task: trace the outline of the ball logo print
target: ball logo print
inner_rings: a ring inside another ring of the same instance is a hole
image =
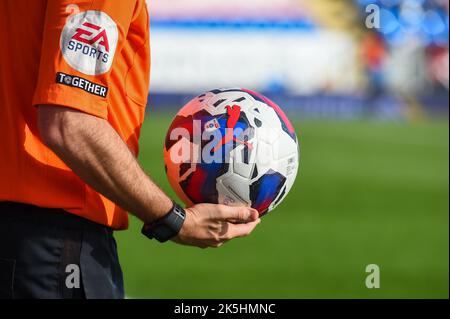
[[[195,98],[180,110],[169,128],[165,143],[164,154],[167,176],[172,187],[182,200],[188,205],[199,203],[217,203],[234,206],[250,206],[258,210],[262,215],[274,209],[286,196],[292,187],[297,174],[299,159],[299,149],[297,137],[293,127],[286,116],[276,104],[260,94],[246,89],[221,89],[208,92]]]
[[[215,119],[213,119],[205,124],[204,130],[207,132],[212,132],[220,128],[220,126],[219,122]]]
[[[75,14],[68,18],[68,20],[61,34],[60,45],[62,54],[66,62],[73,68],[78,71],[88,75],[100,75],[109,71],[113,61],[118,39],[118,31],[116,23],[104,12],[91,10]]]

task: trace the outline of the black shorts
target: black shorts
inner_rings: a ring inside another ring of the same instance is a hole
[[[96,298],[123,298],[124,294],[122,273],[118,258],[116,243],[111,229],[58,209],[46,209],[24,204],[5,202],[0,202],[0,299],[11,298]]]

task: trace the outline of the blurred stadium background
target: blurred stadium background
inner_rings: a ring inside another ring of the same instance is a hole
[[[296,184],[284,203],[274,212],[267,216],[251,238],[234,241],[217,250],[204,250],[150,242],[140,235],[140,222],[132,218],[130,231],[116,233],[127,293],[132,298],[389,298],[448,298],[449,248],[448,190],[449,174],[448,132],[449,68],[449,0],[148,0],[151,19],[152,75],[146,122],[142,131],[140,159],[145,169],[169,194],[174,195],[165,177],[162,153],[164,136],[172,118],[180,107],[201,92],[218,87],[244,87],[260,91],[281,105],[294,123],[302,144],[301,165]],[[369,290],[365,286],[365,266],[376,263],[381,269],[381,288]],[[380,28],[367,28],[377,22],[379,12]],[[373,8],[379,9],[373,17]]]

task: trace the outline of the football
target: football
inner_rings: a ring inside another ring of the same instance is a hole
[[[300,152],[299,143],[294,128],[280,107],[261,94],[245,89],[217,89],[197,96],[181,109],[173,120],[167,133],[164,149],[164,158],[168,180],[176,193],[188,206],[198,203],[216,203],[234,206],[250,206],[258,210],[261,216],[269,212],[282,202],[294,184],[298,169]]]

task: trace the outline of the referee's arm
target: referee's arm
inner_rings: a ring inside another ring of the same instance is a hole
[[[43,142],[56,154],[83,180],[97,191],[124,209],[134,214],[145,223],[151,222],[165,215],[172,207],[172,201],[144,172],[134,155],[111,125],[104,119],[65,107],[40,105],[38,112],[38,128]],[[186,220],[180,233],[175,240],[179,243],[201,247],[217,247],[231,239],[245,236],[251,233],[260,220],[256,211],[249,208],[233,208],[221,205],[208,205],[202,204],[186,210],[187,214]],[[245,224],[235,224],[236,220]]]

